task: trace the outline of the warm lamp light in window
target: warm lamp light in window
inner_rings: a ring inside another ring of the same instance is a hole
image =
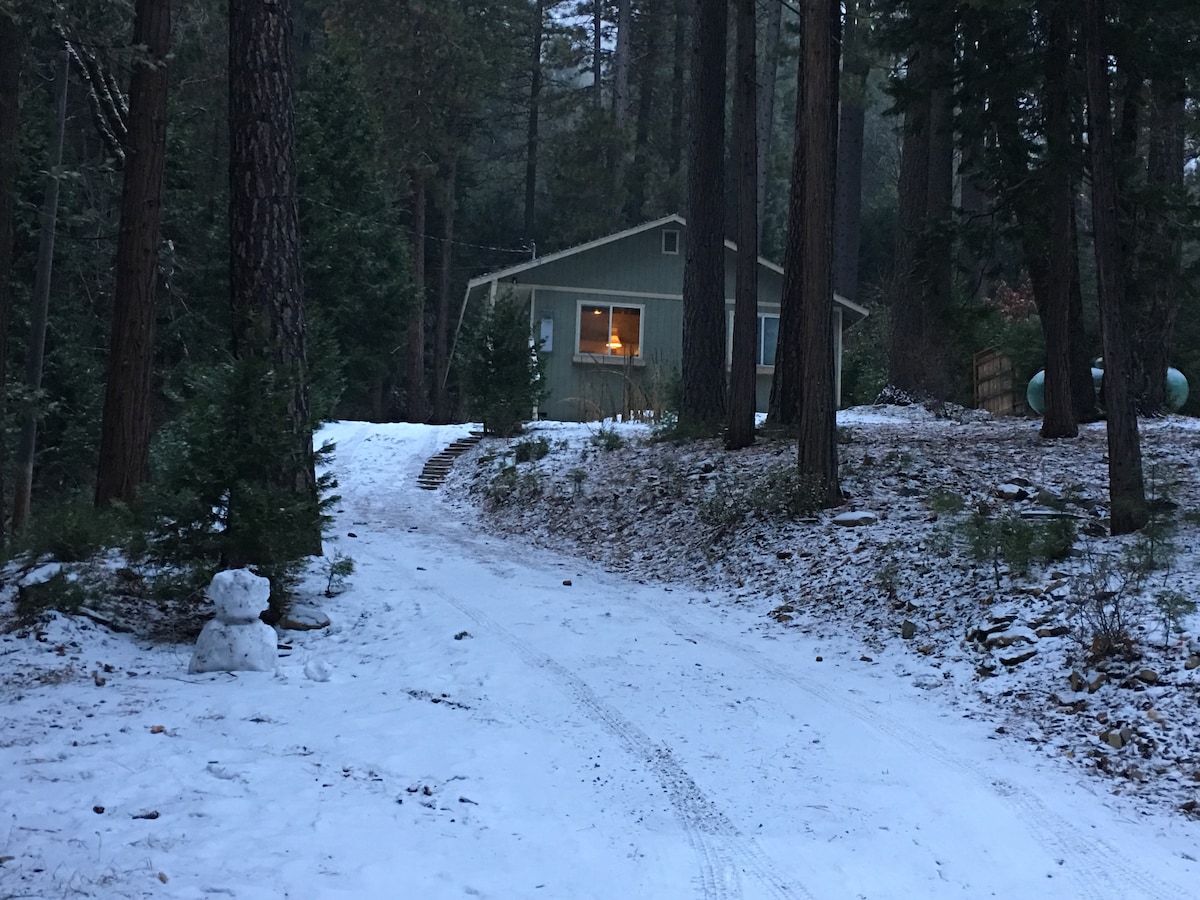
[[[620,349],[622,345],[618,334],[614,331],[611,335],[610,341],[607,346],[612,349]]]

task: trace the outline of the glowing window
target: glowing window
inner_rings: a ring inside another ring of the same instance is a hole
[[[635,357],[640,356],[642,308],[604,305],[586,304],[580,306],[579,340],[578,353],[587,355]]]

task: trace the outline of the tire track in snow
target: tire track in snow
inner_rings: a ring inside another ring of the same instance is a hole
[[[586,714],[617,738],[628,752],[643,763],[660,783],[699,860],[703,896],[712,900],[734,900],[742,895],[736,869],[751,876],[766,886],[774,899],[800,898],[815,899],[804,886],[781,875],[771,860],[753,840],[744,836],[702,790],[675,758],[669,747],[657,743],[636,725],[598,697],[585,681],[551,657],[541,652],[481,612],[441,590],[430,587],[432,591],[480,626],[508,643],[528,665],[551,673]]]
[[[1087,897],[1096,900],[1131,896],[1122,889],[1130,887],[1155,900],[1176,900],[1191,893],[1161,880],[1139,868],[1107,842],[1076,833],[1075,825],[1045,806],[1036,796],[988,770],[984,765],[958,755],[949,749],[866,705],[772,661],[755,649],[720,637],[682,621],[669,612],[653,605],[630,601],[673,627],[682,636],[719,647],[743,659],[770,677],[791,683],[834,708],[846,711],[869,726],[926,757],[968,773],[987,785],[993,794],[1016,810],[1021,820],[1043,844],[1071,864],[1070,872]],[[1114,885],[1112,878],[1114,872],[1121,876],[1123,885]]]
[[[1078,896],[1087,900],[1105,900],[1128,893],[1114,892],[1113,873],[1127,886],[1154,900],[1175,900],[1192,892],[1164,882],[1138,867],[1113,846],[1099,838],[1076,833],[1075,825],[1049,808],[1030,792],[988,770],[984,765],[964,757],[865,704],[767,659],[760,651],[694,626],[657,604],[625,596],[623,601],[671,626],[681,636],[721,648],[741,658],[766,675],[795,685],[810,695],[836,709],[844,711],[924,757],[970,774],[995,796],[1015,810],[1020,819],[1039,842],[1061,859],[1081,892]],[[511,577],[511,561],[503,557],[499,550],[468,530],[439,530],[445,540],[454,541],[502,577]]]

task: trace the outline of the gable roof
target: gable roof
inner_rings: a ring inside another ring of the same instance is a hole
[[[468,281],[468,290],[480,285],[510,277],[545,264],[567,258],[622,239],[671,223],[686,227],[686,223],[680,215],[673,214],[637,226],[559,251],[499,270],[483,274]]]
[[[678,214],[672,214],[609,235],[505,268],[483,274],[469,280],[467,284],[467,293],[479,286],[511,277],[546,264],[567,258],[625,238],[669,224],[676,224],[686,229],[686,220]],[[855,320],[867,317],[869,313],[867,309],[835,292],[834,297],[838,304],[854,314]],[[782,276],[784,271],[781,266],[759,255],[757,261],[759,265]],[[738,247],[733,241],[726,239],[723,246],[736,253]]]

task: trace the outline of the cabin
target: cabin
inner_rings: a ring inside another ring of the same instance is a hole
[[[528,307],[532,333],[539,340],[549,394],[538,413],[546,419],[586,422],[613,416],[651,416],[665,408],[680,371],[682,352],[682,293],[687,226],[681,215],[670,215],[596,240],[473,278],[468,283],[463,308],[509,296]],[[756,407],[766,412],[773,377],[783,279],[783,267],[758,257],[758,326]],[[835,389],[840,404],[842,331],[868,314],[864,308],[835,293],[834,318]],[[725,240],[727,360],[732,341],[737,246]]]

